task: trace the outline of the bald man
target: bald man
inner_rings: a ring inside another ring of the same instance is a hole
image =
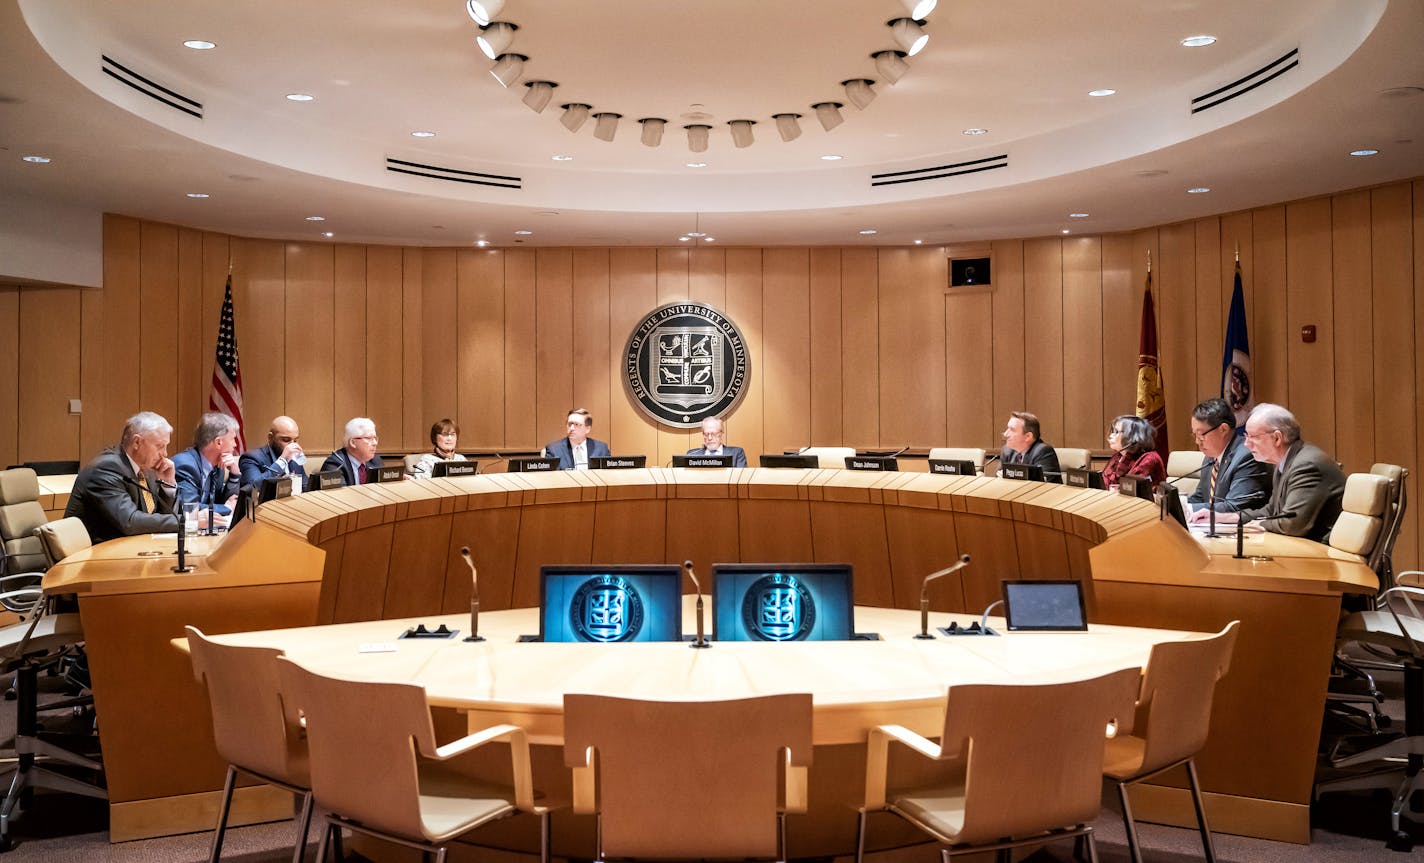
[[[293,488],[299,488],[305,481],[304,463],[305,455],[299,443],[300,434],[298,426],[292,418],[280,415],[271,422],[266,445],[245,453],[240,457],[239,462],[243,487],[248,488],[258,485],[263,479],[294,476]]]

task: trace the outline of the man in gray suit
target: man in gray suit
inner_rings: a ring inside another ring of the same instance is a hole
[[[1005,444],[1000,456],[1001,464],[1021,464],[1040,467],[1043,471],[1045,481],[1057,483],[1062,483],[1060,465],[1054,448],[1040,439],[1040,421],[1035,414],[1024,411],[1014,411],[1011,415],[1002,434]]]
[[[1224,399],[1212,398],[1199,403],[1192,413],[1191,427],[1197,447],[1204,455],[1196,489],[1187,500],[1193,509],[1190,520],[1194,522],[1208,521],[1210,508],[1219,513],[1232,512],[1264,506],[1270,498],[1272,467],[1256,460],[1237,431],[1234,412]]]
[[[150,533],[173,533],[181,528],[181,516],[174,514],[175,465],[166,454],[172,431],[171,424],[158,414],[145,411],[127,419],[118,447],[106,450],[85,466],[76,478],[64,515],[81,518],[94,544],[123,536]]]
[[[1240,517],[1256,520],[1268,531],[1325,542],[1341,510],[1345,478],[1335,461],[1319,448],[1302,440],[1299,423],[1290,411],[1279,405],[1263,402],[1252,411],[1246,425],[1245,443],[1257,460],[1275,466],[1274,489],[1265,506],[1217,516],[1220,523],[1233,523]],[[1288,515],[1271,517],[1275,512]]]

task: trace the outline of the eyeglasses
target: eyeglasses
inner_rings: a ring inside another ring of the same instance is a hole
[[[374,444],[378,443],[378,437],[375,435],[363,435],[354,437],[353,440],[363,440]]]
[[[1245,438],[1250,439],[1257,439],[1269,436],[1275,433],[1276,430],[1272,429],[1254,433],[1248,431],[1245,435]]]
[[[1200,432],[1193,430],[1192,435],[1195,441],[1199,442],[1219,430],[1223,426],[1219,425],[1204,431]]]

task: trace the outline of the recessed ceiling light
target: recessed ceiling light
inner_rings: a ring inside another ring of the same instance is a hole
[[[708,235],[704,232],[695,232],[687,232],[687,237],[698,238],[706,237]]]
[[[1193,194],[1200,194],[1209,192],[1212,190],[1208,187],[1194,187],[1188,189],[1186,193]]]
[[[859,234],[864,235],[875,235],[878,231],[874,229],[864,229],[859,231]]]
[[[305,217],[306,220],[311,221],[317,222],[321,221],[325,221],[325,217],[318,215],[311,216]]]
[[[828,161],[836,161],[841,160],[844,158],[842,155],[832,154],[826,154],[819,157],[821,160]]]
[[[22,157],[22,160],[30,163],[39,164],[49,164],[52,160],[48,157],[37,155],[27,155]]]
[[[912,242],[916,245],[920,245],[924,242],[920,239],[916,239]]]
[[[196,50],[209,50],[215,48],[216,44],[210,41],[197,39],[183,41],[183,46]]]
[[[1108,88],[1104,88],[1100,89],[1091,90],[1088,95],[1092,97],[1104,97],[1114,95],[1118,92],[1114,89]]]
[[[193,192],[189,192],[191,193],[186,193],[186,197],[190,198],[199,199],[205,199],[210,197],[209,193]]]
[[[298,93],[286,94],[286,99],[297,102],[308,102],[312,101],[316,98],[310,94]]]
[[[436,136],[436,132],[425,130],[417,130],[410,133],[412,137],[423,138],[432,138]]]
[[[1369,148],[1359,149],[1350,152],[1350,156],[1364,157],[1376,155],[1380,152],[1377,149]]]
[[[1070,229],[1065,228],[1061,230],[1062,234],[1066,235],[1070,233]]]
[[[524,236],[528,236],[533,234],[533,231],[529,230],[517,230],[513,232],[515,235]]]
[[[475,245],[479,247],[485,247],[489,245],[489,241],[481,239],[476,241]]]
[[[1137,177],[1146,178],[1152,178],[1162,176],[1168,174],[1168,171],[1163,169],[1148,169],[1135,172]]]
[[[326,238],[330,238],[334,237],[334,232],[322,232],[322,236]]]
[[[1088,218],[1090,214],[1083,212],[1069,213],[1069,218],[1077,219]]]
[[[982,128],[967,128],[962,131],[962,134],[970,136],[976,136],[986,134],[989,130]]]
[[[686,242],[690,240],[691,238],[687,236],[683,236],[679,237],[679,242]]]
[[[715,237],[705,237],[704,236],[703,241],[708,243],[715,242]]]
[[[1189,37],[1182,39],[1180,44],[1185,47],[1201,47],[1208,46],[1216,42],[1217,38],[1213,36],[1204,34]]]
[[[708,163],[702,162],[690,162],[686,163],[686,167],[691,168],[703,168],[708,166]]]
[[[570,155],[564,155],[555,155],[550,158],[554,161],[571,161],[575,158]]]

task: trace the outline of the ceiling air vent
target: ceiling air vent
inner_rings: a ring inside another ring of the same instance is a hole
[[[521,178],[428,165],[394,158],[386,157],[386,167],[388,171],[453,182],[514,189],[522,189]]]
[[[1007,153],[989,157],[946,165],[903,171],[885,173],[872,175],[871,187],[916,182],[964,175],[1008,167],[1008,158]]]
[[[1237,80],[1191,100],[1191,113],[1195,114],[1229,101],[1247,93],[1273,80],[1288,71],[1299,65],[1299,48],[1294,48],[1276,60]]]
[[[203,118],[203,105],[199,102],[184,96],[130,69],[106,55],[101,55],[101,71],[105,74],[135,90],[170,107],[199,119]]]

